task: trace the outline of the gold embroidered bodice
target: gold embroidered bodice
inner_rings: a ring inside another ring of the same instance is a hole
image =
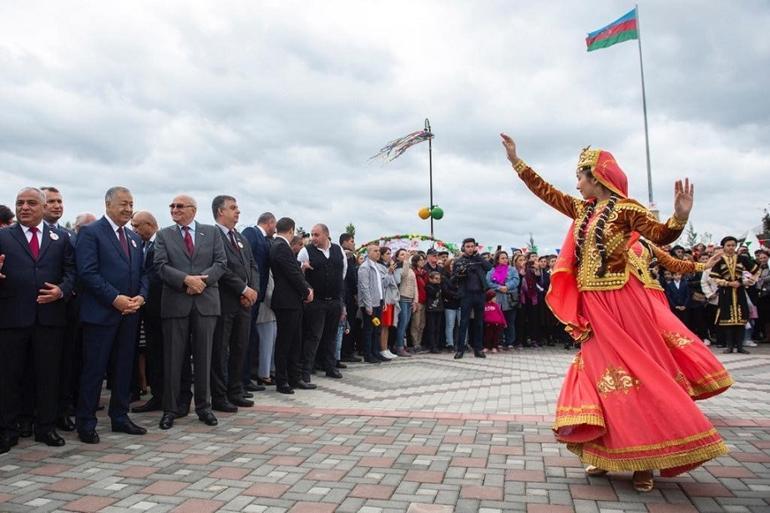
[[[630,276],[628,252],[628,243],[632,232],[638,232],[647,239],[658,244],[668,244],[673,242],[679,237],[687,222],[673,217],[669,218],[666,223],[660,223],[648,210],[635,200],[621,198],[617,202],[604,227],[604,241],[607,265],[605,275],[601,277],[595,275],[601,264],[600,254],[595,242],[595,233],[600,211],[605,207],[605,202],[599,202],[594,209],[594,214],[588,224],[581,249],[582,256],[576,274],[579,291],[617,290],[625,285]],[[580,240],[578,231],[590,202],[563,193],[544,180],[525,163],[516,169],[520,177],[531,191],[555,209],[575,220],[573,232],[576,241]]]

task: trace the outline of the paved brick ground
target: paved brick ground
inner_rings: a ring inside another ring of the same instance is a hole
[[[100,423],[101,444],[91,447],[80,443],[68,433],[66,447],[53,449],[24,440],[10,453],[0,457],[0,511],[209,512],[218,511],[340,513],[450,512],[609,513],[770,512],[770,349],[761,348],[749,356],[720,354],[738,382],[728,393],[701,404],[729,443],[732,453],[677,479],[658,479],[655,492],[639,496],[630,486],[630,475],[619,474],[606,478],[586,478],[578,460],[552,439],[550,420],[562,373],[572,359],[570,352],[554,349],[498,354],[484,360],[468,358],[456,362],[450,355],[420,356],[378,366],[352,365],[342,381],[318,377],[319,389],[287,397],[271,391],[257,394],[258,405],[234,415],[219,414],[220,426],[210,429],[192,416],[178,420],[174,429],[164,432],[157,429],[158,414],[132,415],[133,419],[149,428],[147,436],[113,435]]]

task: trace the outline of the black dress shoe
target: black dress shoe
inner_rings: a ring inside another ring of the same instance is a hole
[[[366,363],[373,364],[380,364],[382,363],[380,359],[378,358],[367,358],[364,360]]]
[[[343,356],[340,361],[350,363],[358,363],[362,362],[362,359],[352,355],[350,356]]]
[[[36,442],[40,442],[44,443],[48,446],[55,447],[60,447],[65,445],[65,441],[54,429],[46,433],[36,433],[34,438]]]
[[[58,418],[56,422],[56,428],[63,431],[68,432],[75,431],[76,427],[73,421],[67,414]]]
[[[199,420],[209,426],[214,426],[218,425],[218,421],[214,414],[210,411],[206,411],[198,414]]]
[[[250,399],[254,397],[253,393],[246,391],[248,392],[243,392],[242,397],[245,398]]]
[[[9,449],[17,445],[18,445],[18,439],[19,437],[15,435],[13,436],[7,436],[9,435],[1,436],[0,434],[0,445],[4,445],[8,446]]]
[[[10,446],[4,437],[0,437],[0,454],[2,454],[6,453],[10,451]]]
[[[254,406],[254,401],[249,400],[243,397],[230,397],[229,402],[234,405],[240,407],[244,407],[246,408]]]
[[[33,434],[33,425],[31,421],[27,420],[19,421],[19,427],[18,431],[19,437],[26,438],[30,438]]]
[[[476,358],[486,358],[486,354],[484,352],[480,351],[476,351],[475,350],[474,355]]]
[[[455,359],[462,359],[464,355],[464,353],[459,351],[455,353],[454,358]]]
[[[227,401],[217,401],[212,403],[212,409],[216,411],[231,413],[234,413],[238,411],[238,408],[233,404]]]
[[[744,354],[749,354],[751,353],[747,350],[741,348],[737,350],[737,353]]]
[[[276,388],[277,392],[284,394],[295,394],[294,390],[291,386],[287,385],[278,385]]]
[[[81,442],[88,444],[97,444],[101,441],[98,434],[94,429],[89,431],[78,431],[78,437]]]
[[[337,370],[335,369],[331,369],[333,370],[326,371],[326,377],[338,379],[340,379],[343,377],[341,373]]]
[[[340,361],[337,361],[336,364],[336,368],[339,369],[346,369],[347,367],[348,366]]]
[[[309,383],[301,380],[297,382],[292,384],[291,383],[291,387],[304,390],[310,390],[318,388],[315,384]]]
[[[134,423],[129,419],[127,419],[122,422],[118,423],[112,423],[112,432],[120,432],[131,435],[143,435],[147,433],[147,431],[145,428]]]
[[[132,408],[131,411],[135,413],[142,413],[156,411],[162,411],[162,405],[160,400],[154,397],[143,404]]]
[[[252,380],[244,386],[247,391],[251,391],[251,392],[264,390],[264,388],[260,388],[260,385],[256,383]]]
[[[159,428],[163,430],[167,430],[173,427],[175,418],[174,414],[168,413],[164,413],[159,423]]]

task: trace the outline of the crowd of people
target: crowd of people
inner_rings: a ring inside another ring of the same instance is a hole
[[[293,219],[262,213],[255,224],[239,232],[240,211],[235,197],[220,194],[210,204],[215,226],[197,222],[197,200],[180,194],[169,203],[171,224],[163,229],[152,212],[134,211],[131,191],[119,186],[106,191],[104,216],[80,213],[71,229],[61,224],[64,208],[62,193],[56,187],[28,188],[18,192],[14,212],[0,204],[0,333],[5,351],[0,367],[0,451],[7,452],[24,436],[54,447],[66,444],[58,431],[75,431],[83,443],[99,443],[96,414],[105,377],[111,392],[108,412],[112,431],[141,436],[147,430],[130,420],[129,412],[160,412],[159,428],[171,429],[176,419],[188,415],[192,404],[201,423],[218,425],[214,411],[233,412],[253,406],[253,395],[270,387],[283,394],[316,389],[315,374],[339,380],[348,363],[379,364],[425,352],[451,352],[457,360],[470,351],[479,359],[489,354],[558,345],[570,350],[576,340],[545,303],[558,255],[539,255],[532,251],[480,253],[474,238],[464,239],[458,256],[443,249],[412,251],[374,244],[357,249],[353,235],[344,232],[334,242],[327,226],[318,222],[308,234],[298,234]],[[703,341],[743,352],[746,320],[756,341],[770,338],[770,282],[766,249],[750,255],[729,236],[718,246],[659,248],[642,240],[650,255],[645,264],[676,315]],[[730,305],[736,302],[748,305],[752,319],[730,318]]]

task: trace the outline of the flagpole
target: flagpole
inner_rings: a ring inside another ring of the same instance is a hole
[[[643,67],[641,40],[641,32],[639,11],[638,4],[635,5],[637,22],[637,37],[639,54],[643,105],[645,142],[648,190],[648,196],[649,206],[653,207],[654,204],[652,188],[652,179],[650,157],[647,111],[646,100],[645,85]]]
[[[431,214],[430,217],[430,234],[432,239],[434,238],[434,219],[432,214],[432,210],[434,206],[433,201],[433,192],[432,169],[432,137],[428,137],[429,147],[429,196],[430,194],[429,202]],[[430,123],[428,117],[425,120],[425,130],[429,133],[431,133],[431,128]],[[432,240],[432,245],[435,243]]]

